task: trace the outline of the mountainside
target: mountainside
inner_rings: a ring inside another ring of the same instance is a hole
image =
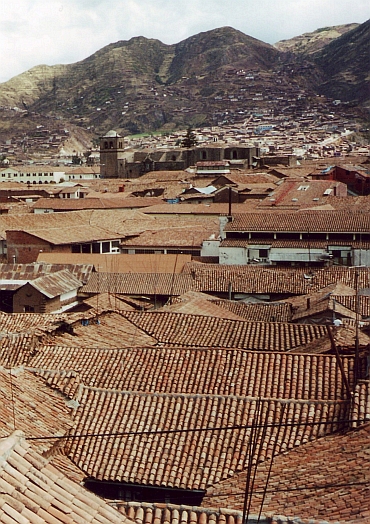
[[[303,34],[296,37],[278,42],[274,46],[279,50],[285,52],[291,52],[295,54],[310,54],[318,51],[337,38],[338,38],[347,32],[354,29],[360,25],[353,22],[353,24],[348,24],[337,26],[321,28],[313,32]]]
[[[370,104],[370,19],[354,29],[346,33],[331,42],[321,50],[314,54],[313,58],[315,62],[325,74],[325,80],[319,87],[320,91],[326,95],[347,101],[355,101],[359,103]]]
[[[18,107],[14,121],[14,132],[27,132],[27,125],[34,126],[35,115],[53,118],[86,128],[95,136],[113,128],[124,134],[148,131],[163,130],[221,123],[233,123],[236,115],[247,118],[251,112],[259,112],[265,110],[281,111],[279,100],[299,100],[300,110],[320,93],[345,100],[366,101],[366,80],[369,74],[368,46],[369,38],[369,22],[348,31],[348,26],[317,31],[322,37],[305,38],[304,52],[297,52],[297,45],[280,44],[275,47],[255,39],[229,27],[225,27],[198,34],[174,45],[167,45],[157,40],[138,37],[108,45],[84,60],[71,65],[38,66],[0,85],[0,107]]]

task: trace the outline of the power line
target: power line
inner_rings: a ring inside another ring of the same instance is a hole
[[[254,430],[260,428],[281,428],[305,426],[343,426],[344,424],[369,422],[369,419],[363,418],[365,419],[346,419],[335,421],[298,422],[286,423],[253,424],[226,426],[193,428],[165,430],[139,431],[111,432],[103,433],[88,433],[61,435],[52,435],[40,437],[26,437],[26,440],[32,441],[35,440],[48,440],[57,439],[62,440],[86,438],[109,438],[121,436],[140,436],[161,435],[181,433],[196,433],[210,431],[222,431],[235,430],[250,429]]]

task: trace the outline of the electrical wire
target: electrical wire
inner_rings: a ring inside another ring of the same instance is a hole
[[[37,440],[49,440],[56,439],[61,440],[87,438],[108,438],[122,436],[139,436],[162,435],[180,433],[196,433],[208,431],[218,431],[237,430],[257,428],[293,427],[306,426],[326,426],[330,425],[342,426],[344,430],[344,424],[361,423],[369,422],[370,419],[362,419],[344,419],[336,421],[325,421],[307,422],[307,421],[279,424],[281,423],[258,424],[254,427],[253,424],[226,426],[179,429],[164,430],[142,431],[106,432],[108,433],[86,433],[62,435],[52,435],[36,437],[26,437],[26,440],[32,441]]]

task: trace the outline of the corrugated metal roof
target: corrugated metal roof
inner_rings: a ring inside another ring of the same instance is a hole
[[[83,284],[66,269],[54,273],[45,275],[34,280],[30,282],[30,285],[49,298],[53,298],[57,296],[61,295],[70,291],[76,290]]]

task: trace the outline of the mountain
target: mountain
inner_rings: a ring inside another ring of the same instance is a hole
[[[258,112],[268,109],[277,112],[282,111],[281,100],[296,100],[299,94],[299,109],[322,93],[336,99],[366,101],[366,76],[369,72],[369,62],[366,58],[366,44],[369,40],[368,23],[349,30],[349,26],[317,31],[318,36],[305,37],[305,44],[299,52],[297,45],[287,42],[274,47],[229,27],[224,27],[195,35],[174,45],[166,45],[158,40],[141,37],[109,44],[84,60],[74,64],[50,66],[40,65],[0,85],[0,108],[20,108],[0,120],[0,134],[11,128],[17,133],[27,134],[27,127],[33,129],[38,116],[84,127],[96,136],[113,128],[124,134],[172,129],[221,123],[233,123],[236,118],[247,118],[250,112]],[[360,97],[355,89],[360,87]]]
[[[360,24],[355,23],[350,24],[321,28],[313,32],[307,33],[287,40],[283,40],[275,44],[275,47],[279,50],[285,52],[291,52],[295,54],[302,54],[307,55],[318,51],[340,36],[353,29],[357,28]]]
[[[331,42],[312,56],[315,63],[325,73],[325,79],[319,86],[320,92],[328,96],[346,101],[351,101],[366,105],[370,105],[370,19],[364,23],[360,25]]]

